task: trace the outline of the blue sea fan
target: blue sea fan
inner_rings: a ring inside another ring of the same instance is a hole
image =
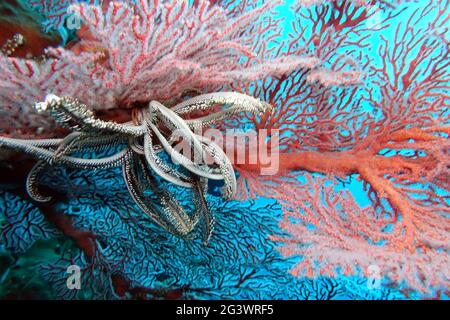
[[[198,239],[187,241],[171,235],[156,225],[138,209],[130,198],[119,170],[115,169],[100,171],[75,171],[59,168],[46,175],[42,184],[65,195],[64,201],[53,206],[62,219],[69,217],[74,229],[93,237],[83,237],[87,242],[91,241],[88,246],[79,243],[74,235],[76,245],[64,244],[60,249],[57,261],[41,264],[38,269],[38,275],[50,283],[58,297],[66,299],[84,298],[103,299],[144,298],[157,299],[165,298],[208,299],[214,298],[227,299],[292,299],[379,298],[402,297],[388,289],[370,290],[364,279],[299,279],[286,272],[286,262],[277,252],[275,244],[268,240],[268,236],[278,232],[277,221],[281,216],[280,206],[274,201],[258,202],[224,202],[221,198],[209,195],[208,199],[217,221],[210,243],[206,246]],[[10,230],[33,229],[32,233],[25,238],[17,232],[8,237],[7,248],[21,254],[36,240],[62,236],[44,218],[41,212],[31,204],[6,191],[2,193],[3,206],[2,219],[9,219]],[[77,265],[81,271],[81,290],[70,290],[67,285],[68,276],[67,267]],[[184,206],[192,206],[190,194],[175,187],[167,186]],[[85,248],[95,248],[91,252]],[[29,228],[32,223],[35,227]]]

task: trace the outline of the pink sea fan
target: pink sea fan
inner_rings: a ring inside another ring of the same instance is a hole
[[[108,7],[83,3],[69,8],[81,17],[85,26],[79,31],[80,41],[69,49],[50,50],[47,54],[51,57],[41,65],[34,61],[1,57],[0,62],[0,93],[2,113],[14,124],[15,132],[3,125],[0,131],[12,134],[22,135],[21,130],[33,134],[37,133],[51,135],[52,123],[37,117],[31,107],[48,93],[75,96],[96,110],[130,107],[153,100],[165,101],[179,99],[185,91],[209,91],[237,81],[244,82],[287,73],[298,68],[312,68],[320,62],[314,57],[289,55],[262,61],[256,58],[254,47],[256,37],[260,46],[264,46],[264,36],[257,31],[270,35],[274,26],[258,28],[265,23],[264,17],[281,1],[268,1],[262,5],[237,15],[232,11],[206,0],[197,1],[192,5],[185,1],[128,0],[110,2]]]
[[[316,179],[308,176],[304,189],[286,187],[276,195],[283,207],[284,217],[279,226],[286,231],[286,236],[273,236],[272,239],[282,244],[279,251],[286,257],[297,256],[302,258],[290,271],[297,276],[317,277],[324,275],[334,277],[339,274],[371,276],[371,268],[376,268],[379,280],[384,282],[389,279],[404,287],[412,288],[424,292],[429,292],[430,288],[445,289],[450,286],[450,260],[448,243],[436,241],[436,233],[447,234],[445,218],[437,212],[433,219],[420,217],[423,212],[417,214],[413,223],[420,224],[425,228],[435,229],[431,232],[416,232],[415,241],[419,248],[415,250],[399,250],[407,239],[408,222],[389,216],[379,216],[372,207],[361,208],[349,191],[338,191],[323,178]],[[429,225],[425,226],[425,220]]]
[[[73,7],[79,12],[89,29],[91,36],[89,45],[98,48],[103,48],[108,54],[104,64],[97,64],[90,75],[95,90],[107,88],[117,102],[109,107],[114,107],[118,104],[127,104],[137,101],[147,101],[151,99],[166,100],[175,98],[186,90],[201,90],[209,86],[218,86],[236,81],[245,81],[258,79],[271,75],[280,75],[302,66],[313,67],[318,61],[302,57],[292,57],[272,60],[262,64],[243,67],[239,62],[255,55],[251,48],[255,35],[250,32],[254,26],[261,22],[261,18],[281,1],[269,1],[259,7],[237,17],[230,18],[225,9],[219,6],[212,6],[207,0],[198,1],[197,6],[188,6],[185,1],[141,1],[133,5],[131,1],[111,2],[107,11],[103,12],[100,7],[83,4]],[[93,104],[99,106],[103,100]]]
[[[49,92],[63,92],[68,95],[76,95],[78,92],[87,88],[87,83],[80,81],[73,81],[74,77],[83,65],[91,60],[91,55],[84,54],[74,57],[71,64],[55,57],[62,55],[64,49],[52,49],[47,52],[51,56],[45,63],[41,64],[32,60],[0,56],[0,114],[2,117],[0,124],[0,132],[4,135],[26,136],[43,135],[50,135],[54,134],[54,122],[46,116],[36,113],[32,107],[35,102],[39,101]]]

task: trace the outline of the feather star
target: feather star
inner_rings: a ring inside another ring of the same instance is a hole
[[[71,168],[96,170],[120,166],[130,195],[139,208],[158,225],[173,234],[190,240],[196,227],[202,220],[202,231],[204,244],[208,242],[213,230],[214,220],[206,202],[207,183],[208,179],[224,181],[223,195],[225,199],[232,198],[236,190],[236,180],[233,166],[223,150],[215,143],[203,136],[194,133],[195,129],[200,129],[242,112],[261,114],[272,109],[270,105],[247,95],[233,92],[221,92],[201,95],[182,102],[170,109],[155,101],[150,102],[148,107],[140,112],[139,126],[132,123],[119,123],[101,120],[95,117],[93,112],[75,98],[47,95],[46,100],[35,105],[36,111],[49,113],[59,125],[73,131],[63,139],[41,139],[29,140],[0,137],[0,147],[7,148],[23,152],[38,159],[28,175],[26,183],[27,192],[35,202],[49,202],[51,198],[40,193],[38,184],[40,175],[48,166],[63,165]],[[193,189],[195,209],[192,214],[188,214],[181,205],[168,191],[160,187],[154,174],[176,185]],[[120,151],[110,156],[90,159],[77,157],[72,154],[77,151],[96,151],[109,148],[116,150],[123,146]],[[194,161],[177,151],[172,145],[180,136],[194,152]],[[185,120],[181,116],[197,111],[207,111],[218,105],[224,105],[228,108],[201,117]],[[159,154],[165,150],[181,168],[168,165]],[[159,200],[159,206],[145,194],[145,190],[151,190]],[[160,123],[170,130],[169,136],[162,133]],[[206,154],[213,160],[212,164],[205,163]],[[153,144],[154,137],[159,142],[158,146]]]

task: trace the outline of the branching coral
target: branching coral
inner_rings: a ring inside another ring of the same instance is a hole
[[[100,85],[99,89],[107,88],[118,102],[124,104],[153,99],[165,101],[188,89],[197,89],[234,82],[259,79],[269,75],[278,75],[303,65],[312,63],[307,59],[300,59],[296,57],[275,60],[245,68],[240,67],[238,63],[242,58],[254,56],[250,46],[254,38],[250,32],[251,28],[280,1],[271,1],[238,17],[230,18],[227,12],[221,6],[211,6],[208,1],[198,1],[197,7],[189,7],[186,2],[176,2],[165,4],[157,2],[137,1],[134,7],[126,3],[111,2],[105,15],[99,7],[81,5],[78,10],[88,26],[90,35],[88,45],[99,50],[105,50],[108,55],[106,65],[99,64],[90,77]],[[126,48],[121,47],[126,43]],[[83,37],[80,44],[83,45]]]
[[[269,1],[262,6],[238,15],[234,12],[206,0],[198,1],[193,6],[184,1],[110,1],[108,6],[97,6],[84,3],[71,7],[83,20],[84,24],[79,33],[79,40],[69,48],[48,49],[48,59],[42,65],[33,61],[14,58],[0,57],[0,94],[4,116],[14,126],[2,124],[1,132],[19,137],[28,134],[51,135],[55,124],[36,115],[30,107],[37,101],[42,101],[47,93],[51,93],[61,96],[72,96],[98,110],[140,107],[152,100],[166,102],[179,101],[184,92],[194,90],[202,92],[214,90],[223,85],[238,81],[252,81],[269,76],[279,76],[297,68],[315,66],[319,60],[306,56],[285,56],[266,61],[257,61],[253,46],[256,36],[263,42],[259,45],[264,45],[263,34],[271,35],[274,25],[264,26],[269,12],[281,2]],[[244,62],[255,56],[248,64]]]
[[[81,298],[114,299],[264,299],[268,298],[287,299],[333,299],[338,298],[379,299],[398,298],[403,297],[391,289],[369,290],[364,279],[339,280],[323,278],[317,280],[297,279],[286,272],[284,259],[279,255],[274,244],[267,241],[267,236],[277,231],[277,221],[282,213],[275,201],[265,204],[253,202],[223,202],[218,198],[208,194],[208,201],[217,213],[217,224],[209,244],[205,247],[199,239],[184,241],[155,226],[133,203],[128,194],[119,168],[97,171],[67,170],[61,166],[44,175],[42,182],[52,190],[57,190],[66,196],[60,199],[53,193],[54,202],[49,204],[36,203],[30,204],[22,185],[17,178],[24,164],[19,162],[14,164],[14,176],[10,180],[20,191],[15,188],[0,192],[0,202],[15,197],[17,219],[12,219],[3,225],[9,229],[22,224],[16,222],[27,216],[27,207],[33,206],[35,212],[30,217],[36,220],[36,225],[45,217],[53,222],[76,245],[61,240],[60,232],[53,234],[51,229],[45,235],[59,240],[60,245],[55,249],[58,260],[52,261],[46,257],[41,267],[34,265],[32,270],[39,270],[48,285],[56,289],[57,297],[67,299]],[[79,265],[82,273],[82,290],[69,290],[66,286],[68,265]],[[40,233],[38,229],[30,229],[37,234],[30,237],[18,232],[6,242],[7,249],[14,250],[18,244],[25,243],[30,246]],[[182,206],[192,206],[190,192],[167,185],[171,193],[177,193]],[[0,175],[2,183],[9,170],[3,170]],[[4,212],[0,212],[0,221]]]
[[[290,271],[297,276],[306,276],[311,278],[325,275],[332,277],[340,273],[347,275],[359,274],[370,277],[370,268],[374,266],[380,270],[380,277],[386,277],[402,288],[412,288],[425,292],[433,288],[448,288],[448,252],[444,249],[447,245],[448,224],[445,217],[444,208],[434,212],[427,212],[423,209],[405,212],[414,216],[401,218],[381,215],[371,206],[361,208],[350,192],[336,191],[337,187],[329,184],[325,179],[315,179],[309,176],[304,187],[287,188],[273,196],[279,198],[284,210],[284,217],[280,225],[290,236],[273,236],[272,240],[282,243],[280,250],[284,256],[298,255],[303,259]]]
[[[409,18],[397,26],[389,26],[389,20],[403,10],[386,11],[375,30],[394,28],[392,39],[381,33],[377,54],[378,60],[362,53],[366,43],[365,29],[373,8],[356,10],[351,4],[338,1],[309,9],[306,16],[301,10],[299,17],[310,18],[313,31],[309,36],[300,29],[293,29],[298,41],[314,42],[314,50],[326,61],[339,61],[342,47],[361,61],[360,68],[366,76],[367,89],[362,86],[335,89],[319,84],[308,84],[308,73],[297,71],[289,76],[271,80],[255,86],[242,86],[241,90],[263,98],[276,106],[273,115],[249,118],[257,127],[281,131],[280,177],[259,177],[252,173],[258,166],[240,166],[242,196],[259,195],[280,199],[286,212],[281,227],[290,233],[290,238],[276,238],[287,245],[280,250],[287,256],[301,254],[303,259],[293,273],[311,275],[324,273],[336,276],[341,270],[351,274],[365,272],[369,262],[379,266],[384,276],[423,292],[430,292],[431,288],[447,288],[449,275],[449,251],[450,227],[448,218],[450,198],[448,138],[449,134],[449,56],[448,45],[441,33],[449,19],[448,2],[439,4],[433,3],[410,12]],[[371,208],[363,208],[346,193],[337,193],[328,187],[323,190],[318,186],[324,181],[308,178],[314,192],[307,191],[295,177],[310,177],[305,171],[322,174],[338,181],[355,174],[363,182]],[[316,26],[323,29],[319,34],[314,32]],[[344,19],[333,19],[338,14]]]

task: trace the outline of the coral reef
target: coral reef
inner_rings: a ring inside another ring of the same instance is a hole
[[[206,247],[198,236],[187,241],[158,227],[129,197],[127,184],[116,167],[95,172],[59,167],[40,176],[38,193],[26,192],[23,181],[34,164],[25,160],[18,166],[7,162],[0,175],[2,248],[16,259],[40,244],[53,244],[50,239],[59,239],[57,258],[41,265],[39,275],[54,285],[57,296],[65,298],[267,298],[320,299],[352,298],[387,299],[449,296],[450,236],[449,113],[450,65],[447,26],[450,19],[450,1],[297,1],[290,7],[293,21],[276,16],[280,1],[192,1],[105,1],[102,6],[83,3],[69,7],[85,21],[75,40],[64,47],[47,49],[44,61],[12,55],[0,55],[0,111],[5,120],[0,125],[1,140],[23,151],[30,151],[30,143],[19,143],[19,138],[65,136],[68,132],[55,130],[57,122],[31,108],[49,93],[73,97],[93,108],[78,114],[69,108],[64,115],[77,123],[70,130],[105,124],[107,132],[141,123],[143,110],[155,99],[172,108],[151,104],[153,112],[167,111],[159,120],[161,126],[177,127],[182,122],[191,128],[213,125],[220,130],[236,128],[268,131],[267,148],[271,149],[279,135],[279,172],[270,176],[259,175],[263,164],[233,163],[237,176],[235,201],[224,202],[214,182],[182,192],[179,183],[189,181],[153,165],[157,187],[177,197],[177,202],[189,212],[196,212],[191,199],[203,193],[217,219],[213,235],[203,230]],[[212,91],[233,91],[248,95],[275,107],[269,112],[251,113],[246,109],[217,110],[214,101],[206,109],[216,115],[211,120],[202,108],[193,107],[185,118],[182,107]],[[73,263],[82,267],[83,291],[67,290],[65,268]],[[66,149],[72,153],[70,139],[47,146],[48,159],[64,158]],[[80,159],[103,159],[111,154],[103,150],[77,154]],[[166,131],[155,125],[151,130],[163,148]],[[130,145],[137,154],[143,150],[141,140]],[[9,281],[13,270],[6,268],[0,281]],[[149,198],[156,203],[164,198],[153,190]],[[37,201],[41,192],[53,197],[47,202]],[[122,124],[100,119],[123,118]],[[179,112],[183,122],[170,121]],[[192,219],[174,219],[183,222],[192,227]],[[188,228],[194,236],[201,230]]]
[[[357,9],[348,3],[337,1],[308,9],[296,8],[301,24],[295,25],[292,35],[299,44],[314,44],[313,50],[322,60],[335,61],[331,71],[344,59],[354,58],[365,75],[364,86],[333,88],[320,82],[312,83],[307,80],[312,76],[301,70],[286,77],[240,87],[240,90],[261,98],[275,106],[275,113],[262,118],[250,117],[239,122],[251,121],[258,128],[281,131],[280,174],[276,177],[260,177],[252,173],[258,166],[240,166],[240,189],[242,198],[261,196],[279,199],[285,211],[280,227],[288,232],[290,236],[272,237],[283,245],[280,249],[284,256],[301,256],[299,264],[292,270],[293,274],[312,276],[323,274],[334,276],[341,274],[367,274],[369,265],[377,265],[385,279],[397,281],[398,285],[433,294],[433,287],[445,291],[449,286],[449,252],[450,226],[448,218],[450,196],[449,171],[449,56],[448,43],[442,33],[449,18],[448,1],[413,8],[386,9],[376,24],[371,25],[372,37],[380,30],[393,29],[392,39],[380,32],[376,58],[362,50],[368,46],[367,20],[381,8]],[[366,192],[356,198],[352,193],[339,191],[338,185],[348,182],[353,176],[362,181]],[[390,25],[391,19],[408,9],[408,19],[396,25]],[[334,187],[327,186],[325,180],[314,178],[317,173],[325,175]],[[352,54],[344,58],[342,49]],[[361,199],[367,199],[365,206],[361,204]],[[293,48],[292,53],[302,53]],[[342,19],[333,18],[338,14]]]
[[[48,95],[44,102],[37,103],[35,107],[39,112],[49,112],[55,119],[57,123],[73,132],[63,139],[20,139],[0,137],[0,147],[23,152],[38,159],[27,177],[26,186],[28,195],[36,202],[50,202],[52,197],[40,193],[39,181],[43,171],[54,165],[64,165],[70,168],[95,170],[121,166],[125,182],[131,196],[141,210],[157,224],[167,231],[187,239],[202,219],[204,243],[208,242],[215,222],[205,199],[208,179],[224,181],[223,193],[226,199],[234,197],[236,190],[235,172],[229,158],[220,147],[207,137],[195,134],[190,128],[200,128],[226,119],[226,115],[233,115],[244,112],[259,114],[264,113],[272,107],[261,101],[245,95],[231,92],[221,92],[196,96],[170,109],[155,101],[151,101],[148,107],[140,115],[140,124],[127,123],[121,124],[96,118],[86,105],[73,98]],[[154,175],[158,175],[167,181],[194,191],[193,201],[196,205],[193,215],[188,215],[173,195],[158,186]],[[76,156],[77,152],[118,148],[117,153],[101,158],[88,159]],[[203,117],[186,120],[180,117],[194,111],[207,110],[219,104],[228,105],[226,109]],[[188,142],[187,148],[195,150],[190,156],[177,151],[172,143],[181,137],[184,143]],[[182,171],[164,161],[160,154],[163,149],[181,167]],[[146,189],[150,189],[158,199],[146,197]],[[167,138],[161,133],[163,125],[170,129]],[[210,166],[207,162],[208,157],[214,161]],[[153,137],[157,138],[159,144],[153,143]]]
[[[83,19],[84,24],[78,32],[79,40],[66,48],[49,48],[46,52],[48,59],[42,64],[31,60],[0,56],[0,88],[1,108],[8,125],[2,124],[1,133],[19,137],[53,135],[54,122],[36,114],[31,107],[50,93],[61,96],[71,96],[97,110],[120,108],[138,108],[154,99],[162,102],[179,101],[186,91],[210,92],[223,85],[238,81],[251,81],[270,76],[278,76],[300,67],[314,67],[320,61],[308,56],[281,56],[268,61],[258,61],[254,48],[255,36],[260,40],[259,46],[264,46],[264,34],[270,35],[277,26],[272,23],[265,25],[271,11],[280,1],[269,1],[264,5],[239,14],[220,6],[204,1],[198,1],[195,6],[188,6],[186,1],[111,1],[108,6],[98,6],[81,3],[70,8]]]
[[[44,235],[22,238],[22,233],[16,232],[4,244],[7,249],[15,252],[18,243],[23,243],[30,247],[38,246],[47,248],[45,257],[35,258],[36,278],[52,284],[55,297],[67,299],[79,298],[150,299],[252,299],[256,298],[297,299],[353,299],[398,299],[404,296],[391,289],[369,290],[366,285],[367,280],[354,278],[343,281],[325,278],[315,280],[297,279],[285,271],[286,263],[276,250],[276,245],[267,241],[267,237],[278,231],[277,220],[282,217],[279,205],[274,201],[263,204],[255,202],[223,202],[220,198],[209,194],[207,198],[216,214],[217,222],[214,233],[206,248],[199,237],[189,242],[171,235],[151,222],[133,203],[127,192],[118,167],[100,171],[69,170],[60,167],[53,171],[48,171],[43,178],[42,184],[52,189],[53,201],[48,204],[34,204],[36,213],[31,224],[40,225],[40,221],[51,221],[51,227]],[[18,216],[26,216],[25,205],[31,201],[26,195],[23,184],[17,179],[21,171],[23,179],[30,167],[19,161],[15,166],[15,175],[9,179],[10,189],[1,193],[1,200],[13,197],[23,199],[16,202]],[[67,276],[66,267],[75,264],[82,268],[82,290],[69,290],[66,285]],[[175,194],[180,195],[179,201],[185,206],[192,206],[189,192],[180,193],[178,188],[173,185],[166,185]],[[44,239],[49,237],[56,238],[56,242],[35,242],[39,238]],[[13,219],[3,223],[2,231],[10,225],[16,225]],[[0,176],[4,184],[9,171],[2,170]],[[10,281],[12,271],[5,281]],[[34,234],[39,229],[30,229]],[[17,256],[18,264],[22,256]],[[61,195],[55,194],[56,189]]]

